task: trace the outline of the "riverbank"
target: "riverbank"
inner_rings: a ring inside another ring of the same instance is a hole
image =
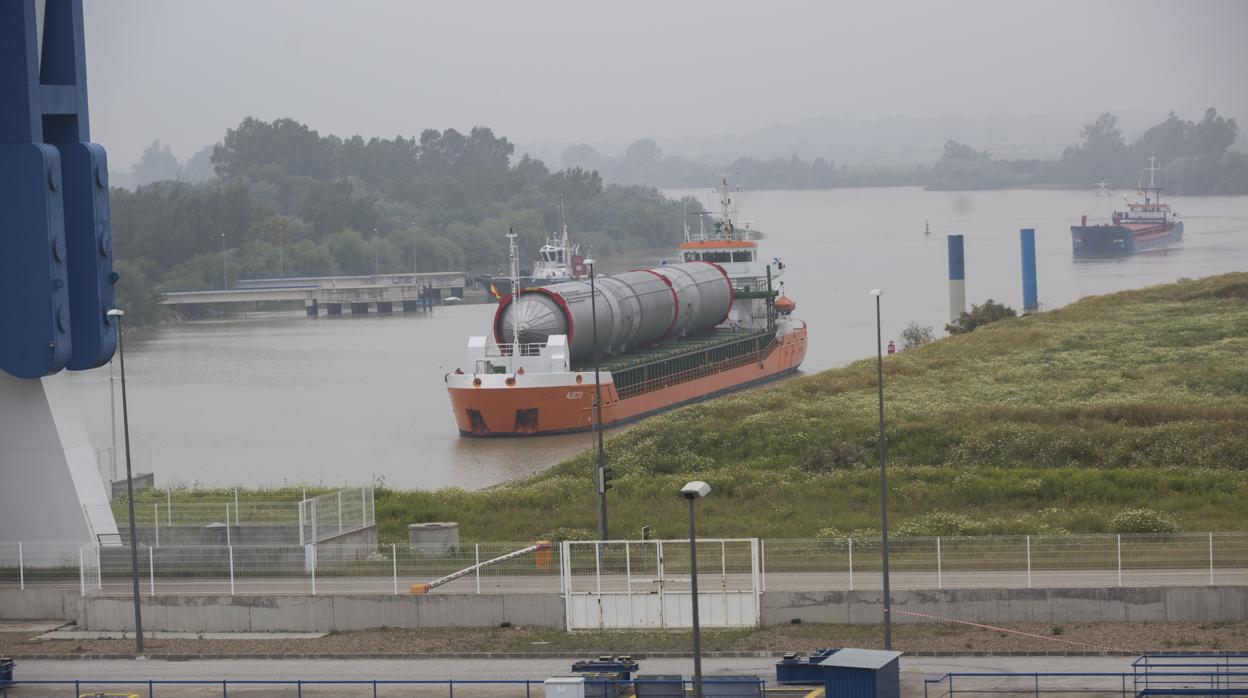
[[[1228,531],[1248,528],[1241,506],[1248,491],[1248,273],[1236,273],[1083,299],[1059,310],[994,324],[967,335],[948,338],[887,358],[885,370],[890,506],[898,535],[953,535],[1151,530]],[[714,494],[700,505],[699,528],[707,536],[809,537],[870,534],[878,525],[875,364],[870,360],[651,418],[607,440],[607,460],[616,475],[608,506],[613,537],[639,537],[643,525],[655,535],[674,537],[684,534],[679,486],[691,478],[711,482]],[[594,536],[595,514],[591,483],[592,452],[585,452],[535,476],[487,491],[378,489],[376,509],[380,535],[385,542],[406,540],[407,523],[436,520],[458,520],[464,540],[513,540]],[[245,496],[273,500],[276,491],[260,490]],[[298,488],[287,488],[282,497],[297,497]],[[209,496],[189,490],[177,497]]]

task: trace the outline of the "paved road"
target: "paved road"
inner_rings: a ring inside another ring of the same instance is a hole
[[[82,693],[98,690],[121,694],[124,688],[147,697],[146,680],[193,680],[218,682],[224,679],[265,680],[429,680],[464,679],[487,680],[544,679],[553,675],[567,675],[570,659],[518,660],[445,659],[383,660],[216,660],[175,662],[158,660],[23,660],[17,668],[17,679],[83,680]],[[1131,657],[902,657],[903,696],[923,696],[923,679],[937,677],[947,672],[1130,672]],[[703,661],[706,675],[752,675],[774,680],[774,658],[709,658]],[[525,695],[523,685],[455,685],[454,694],[463,698],[517,698]],[[1086,678],[1046,679],[1042,687],[1051,690],[1104,687],[1109,690],[1103,695],[1120,695],[1121,678],[1093,679]],[[310,698],[372,696],[372,686],[338,686],[304,687],[302,694]],[[403,696],[448,697],[446,685],[422,687],[382,685],[376,694],[384,698]],[[641,661],[643,674],[692,674],[690,659],[651,659]],[[229,686],[228,695],[253,697],[295,696],[293,686]],[[156,696],[221,696],[220,684],[212,686],[156,686]],[[12,698],[71,695],[74,688],[26,685],[10,691]],[[1032,689],[1034,679],[992,679],[994,686]],[[127,686],[92,684],[86,679],[135,681]],[[532,686],[532,696],[539,698],[543,695],[540,685]]]
[[[984,588],[1061,588],[1127,586],[1161,586],[1248,585],[1248,568],[1217,568],[1211,573],[1206,569],[1154,569],[1100,570],[1033,570],[1029,575],[1026,570],[932,571],[895,571],[889,576],[893,589]],[[878,590],[882,586],[879,572],[811,572],[773,572],[761,576],[763,591],[815,591]],[[431,581],[430,577],[320,577],[315,580],[315,594],[407,594],[414,583]],[[561,593],[561,580],[557,574],[531,575],[484,575],[479,579],[481,593]],[[155,583],[141,570],[141,589],[144,594],[231,594],[231,581],[227,578],[155,578]],[[313,594],[313,579],[304,577],[236,577],[232,591],[237,594]],[[591,575],[574,576],[573,587],[576,592],[611,591],[654,592],[659,588],[652,576],[603,575],[600,580]],[[699,578],[701,588],[708,593],[717,589],[751,590],[751,574],[703,574]],[[440,587],[434,593],[475,593],[478,589],[477,577],[467,576]],[[79,589],[79,579],[46,581],[26,580],[29,588]],[[668,576],[663,584],[666,591],[688,591],[688,576]],[[103,593],[129,594],[129,581],[110,581],[103,583]],[[13,588],[19,584],[6,580],[0,587]],[[93,580],[87,580],[88,591]]]

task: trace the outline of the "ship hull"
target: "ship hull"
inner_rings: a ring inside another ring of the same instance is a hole
[[[1171,224],[1147,226],[1109,225],[1071,226],[1073,257],[1078,258],[1098,258],[1127,256],[1143,251],[1172,245],[1181,241],[1183,232],[1183,222],[1176,222]]]
[[[448,391],[460,434],[465,437],[509,437],[551,435],[588,431],[594,428],[594,379],[592,370],[566,373],[474,376],[468,375],[447,376]],[[675,381],[621,397],[609,373],[603,374],[601,384],[604,426],[620,425],[684,405],[765,383],[795,372],[803,361],[806,350],[806,329],[804,325],[777,339],[774,349],[764,356],[732,361],[688,380]]]

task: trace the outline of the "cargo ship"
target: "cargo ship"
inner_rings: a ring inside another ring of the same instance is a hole
[[[1144,202],[1131,203],[1127,201],[1127,211],[1114,211],[1109,222],[1089,224],[1087,215],[1083,216],[1081,224],[1071,227],[1073,257],[1078,258],[1094,258],[1132,255],[1137,252],[1172,245],[1182,241],[1183,223],[1177,220],[1178,214],[1171,211],[1170,205],[1160,202],[1161,187],[1156,186],[1155,173],[1162,168],[1156,167],[1156,157],[1152,156],[1147,170],[1149,174],[1149,185],[1140,187]],[[1097,195],[1106,196],[1106,183],[1100,182]]]
[[[797,304],[783,293],[783,262],[761,258],[757,237],[748,225],[739,226],[725,177],[720,184],[720,215],[692,232],[686,222],[680,262],[605,276],[589,278],[531,288],[517,283],[516,293],[503,296],[496,309],[491,334],[469,338],[465,365],[444,376],[459,433],[466,437],[508,437],[568,433],[595,429],[599,400],[602,426],[618,425],[665,410],[767,382],[796,371],[806,355],[807,324],[793,315]],[[514,275],[517,267],[513,234],[511,256]]]

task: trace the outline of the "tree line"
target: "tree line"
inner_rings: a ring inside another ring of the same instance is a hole
[[[1232,148],[1238,133],[1237,123],[1210,108],[1199,121],[1185,121],[1173,113],[1129,143],[1117,125],[1117,118],[1107,112],[1081,130],[1082,143],[1066,148],[1058,159],[996,159],[988,152],[954,140],[947,141],[940,159],[932,166],[880,168],[849,167],[820,157],[810,161],[797,157],[765,159],[740,158],[728,164],[714,165],[665,154],[653,139],[640,139],[631,144],[621,156],[604,156],[587,143],[570,146],[563,153],[562,163],[597,170],[607,182],[673,188],[702,186],[724,172],[732,173],[733,181],[751,189],[805,189],[880,186],[920,185],[930,190],[955,190],[1021,188],[1085,188],[1104,180],[1117,189],[1137,186],[1149,157],[1155,155],[1162,170],[1158,175],[1172,194],[1248,194],[1248,156]]]
[[[325,136],[292,118],[266,122],[248,117],[212,149],[210,160],[216,177],[200,182],[165,180],[110,192],[118,272],[119,303],[137,323],[157,319],[161,291],[207,289],[233,285],[240,278],[467,270],[494,272],[507,268],[506,231],[515,229],[526,267],[548,234],[557,229],[561,200],[574,238],[601,256],[632,249],[671,247],[682,238],[682,205],[649,187],[605,185],[596,170],[577,167],[551,172],[541,161],[525,156],[513,161],[514,145],[488,128],[426,130],[417,138],[374,138]],[[169,152],[157,144],[144,157],[159,164]],[[691,211],[702,210],[691,200]]]

